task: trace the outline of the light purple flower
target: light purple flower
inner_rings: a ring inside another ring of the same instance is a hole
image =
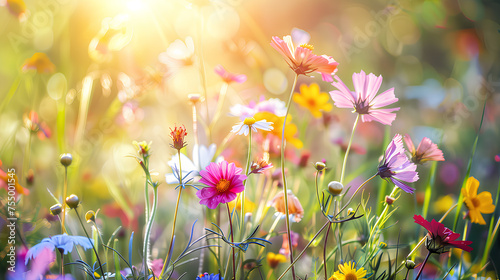
[[[394,94],[394,88],[389,89],[376,96],[383,80],[382,76],[376,77],[372,72],[367,76],[363,70],[359,73],[354,73],[352,77],[355,90],[354,92],[350,91],[349,89],[338,76],[334,76],[337,81],[331,84],[338,89],[330,92],[330,94],[337,108],[354,108],[354,112],[360,114],[363,122],[377,121],[385,125],[391,125],[397,116],[393,111],[398,111],[400,107],[392,108],[382,108],[398,101]]]
[[[407,193],[413,193],[415,189],[402,182],[414,182],[419,179],[418,174],[416,171],[416,165],[409,160],[405,153],[401,135],[396,134],[388,146],[385,153],[384,157],[379,166],[377,175],[384,179],[387,178],[391,180],[395,185]]]
[[[238,196],[236,195],[244,190],[243,180],[244,180],[248,177],[242,174],[242,169],[235,166],[234,162],[229,164],[226,160],[219,163],[211,163],[204,170],[200,171],[200,176],[202,177],[199,182],[208,186],[197,191],[196,195],[201,199],[200,204],[206,205],[209,209],[214,209],[221,203],[226,203],[234,200]]]
[[[34,259],[44,251],[44,249],[48,249],[53,252],[56,248],[66,254],[70,253],[73,249],[75,245],[80,245],[86,250],[92,248],[92,244],[90,240],[86,237],[76,236],[70,236],[66,234],[57,235],[44,239],[38,244],[29,249],[28,254],[27,252],[25,263],[27,264],[32,257]]]
[[[247,76],[243,74],[234,74],[229,72],[221,65],[217,65],[214,69],[214,70],[222,79],[222,80],[228,84],[233,83],[231,82],[241,83],[245,82],[247,80]]]

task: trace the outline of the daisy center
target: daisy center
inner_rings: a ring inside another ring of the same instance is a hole
[[[222,179],[217,183],[216,188],[219,193],[222,193],[227,191],[229,187],[231,182],[225,179]]]
[[[476,209],[477,208],[479,207],[481,203],[479,199],[475,197],[476,198],[473,198],[471,199],[472,203]]]
[[[314,51],[314,46],[313,45],[305,44],[301,44],[300,47],[305,48],[306,48],[312,51],[313,49]]]
[[[355,273],[349,272],[351,273],[347,273],[345,276],[345,280],[357,280],[358,278]]]
[[[249,118],[245,118],[245,121],[244,119],[243,123],[248,126],[252,126],[256,121],[255,118],[251,117]]]

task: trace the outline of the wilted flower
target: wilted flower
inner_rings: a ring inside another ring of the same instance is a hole
[[[304,214],[304,210],[298,198],[288,189],[288,211],[290,216],[294,217],[295,222],[300,222]],[[277,193],[270,203],[276,210],[279,214],[286,215],[285,205],[284,198],[284,192],[280,191],[281,192]]]
[[[462,193],[465,202],[469,210],[468,214],[470,218],[472,223],[477,223],[483,225],[487,224],[481,214],[482,213],[489,214],[495,212],[495,205],[491,204],[493,203],[492,196],[490,192],[484,191],[477,195],[479,185],[479,181],[473,177],[469,177],[466,183],[466,186],[462,189]]]
[[[257,121],[255,118],[251,117],[250,118],[246,118],[243,122],[239,122],[237,125],[233,126],[231,132],[235,133],[239,135],[244,134],[246,137],[248,134],[250,129],[255,132],[257,132],[257,128],[261,130],[268,131],[272,130],[273,128],[272,126],[273,122],[268,122],[265,120],[266,119]]]
[[[304,108],[310,111],[312,115],[316,118],[322,118],[322,112],[330,112],[333,107],[329,102],[329,95],[324,92],[320,92],[319,84],[313,83],[309,87],[305,84],[300,85],[300,92],[293,95],[293,101]]]
[[[273,164],[269,162],[269,155],[267,152],[264,157],[256,161],[258,162],[252,162],[251,166],[250,167],[251,170],[250,173],[258,174],[262,174],[265,170],[271,169],[273,166]]]
[[[415,164],[409,161],[404,151],[401,134],[396,134],[386,149],[384,157],[379,166],[377,175],[384,179],[388,178],[399,188],[408,193],[413,193],[415,189],[408,186],[401,181],[410,182],[414,182],[419,179]]]
[[[33,55],[33,56],[25,61],[22,67],[23,72],[24,71],[31,70],[36,70],[38,74],[39,73],[51,73],[55,71],[55,66],[48,57],[45,53],[38,52],[34,54]]]
[[[321,73],[323,81],[332,82],[333,80],[331,76],[336,72],[338,63],[331,57],[326,55],[319,56],[312,53],[313,46],[306,43],[295,47],[292,41],[292,37],[288,35],[283,37],[283,40],[276,36],[272,36],[271,46],[281,54],[291,69],[298,75],[307,75],[316,72]]]
[[[350,91],[349,89],[338,76],[334,76],[338,81],[331,84],[337,88],[337,90],[331,91],[330,94],[337,107],[342,108],[354,108],[354,111],[360,115],[363,122],[377,121],[385,125],[391,125],[397,116],[393,111],[397,111],[401,108],[382,108],[398,101],[394,94],[394,87],[376,96],[382,82],[382,76],[376,77],[372,72],[367,76],[363,70],[359,73],[354,73],[352,77],[355,91]]]
[[[415,224],[416,223],[422,226],[428,230],[426,246],[428,250],[432,253],[441,253],[446,252],[447,247],[453,247],[461,249],[468,252],[472,251],[472,248],[468,246],[473,242],[471,241],[466,241],[456,240],[460,237],[460,233],[455,233],[451,230],[447,228],[442,224],[434,220],[434,219],[430,222],[429,222],[419,215],[414,215]]]
[[[197,191],[196,195],[201,199],[200,204],[206,205],[209,209],[214,209],[221,203],[226,203],[235,199],[238,193],[242,192],[244,189],[243,181],[248,177],[242,174],[242,169],[235,166],[234,163],[228,163],[226,160],[219,163],[210,163],[204,170],[200,171],[200,176],[202,177],[199,182],[208,186]]]
[[[57,235],[44,239],[38,244],[29,249],[28,254],[27,252],[25,263],[26,261],[26,265],[31,258],[35,259],[45,249],[49,249],[50,251],[54,251],[54,249],[58,249],[62,253],[66,254],[71,253],[75,245],[80,245],[85,250],[92,248],[92,244],[90,239],[86,237],[76,236],[70,236],[66,234]]]
[[[362,267],[358,269],[356,269],[356,263],[354,262],[349,261],[349,262],[341,264],[338,265],[339,270],[335,271],[333,276],[328,279],[331,280],[363,280],[367,279],[366,277],[367,271]]]
[[[267,257],[266,257],[268,265],[273,269],[277,267],[280,263],[283,263],[287,260],[285,256],[281,254],[276,254],[272,252],[268,252]]]
[[[432,142],[429,138],[425,137],[422,140],[419,144],[416,150],[409,135],[407,133],[404,138],[405,143],[408,149],[411,154],[411,161],[416,164],[423,163],[429,161],[444,161],[443,152],[438,148],[436,144]]]
[[[188,144],[184,141],[184,138],[187,134],[186,129],[183,124],[182,126],[178,126],[180,127],[175,126],[173,130],[170,127],[171,133],[170,131],[170,135],[173,141],[173,144],[170,144],[171,147],[178,150],[179,151]]]
[[[215,73],[219,75],[225,83],[229,84],[233,82],[240,83],[244,83],[247,79],[246,75],[242,74],[234,74],[229,72],[221,65],[217,65],[214,69]]]

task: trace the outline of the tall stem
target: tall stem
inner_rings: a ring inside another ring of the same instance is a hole
[[[331,228],[331,223],[328,227],[325,237],[324,247],[323,250],[324,268],[325,280],[328,279],[327,270],[327,262],[326,253],[327,243],[329,232]]]
[[[283,126],[282,131],[281,154],[281,160],[280,158],[282,176],[284,197],[285,211],[285,218],[287,230],[288,241],[290,250],[289,255],[291,265],[292,275],[292,279],[295,280],[295,275],[293,255],[293,250],[291,236],[290,222],[289,218],[288,199],[287,185],[286,181],[284,161],[285,155],[285,131],[287,119],[294,91],[298,78],[298,74],[296,74],[294,80],[288,102],[287,103]]]
[[[151,216],[150,218],[150,214],[149,187],[148,176],[149,175],[145,174],[146,175],[144,191],[145,191],[145,219],[146,231],[144,236],[143,249],[143,263],[144,271],[145,275],[148,275],[149,270],[148,269],[148,265],[147,261],[149,254],[148,255],[149,246],[149,242],[147,232],[147,225],[148,227]],[[149,162],[148,155],[144,156],[143,155],[144,164],[146,168],[146,170],[149,170]]]
[[[244,184],[244,188],[242,193],[241,210],[241,229],[240,236],[244,236],[244,226],[245,228],[244,221],[245,213],[244,208],[246,193],[246,184],[248,180],[248,176],[242,184]],[[252,146],[252,130],[253,129],[249,128],[249,135],[248,150],[246,166],[244,171],[246,176],[250,175],[249,174],[250,164],[251,160]]]
[[[160,276],[163,275],[164,272],[169,262],[170,257],[172,250],[175,231],[177,217],[179,204],[180,203],[181,193],[183,188],[182,183],[182,170],[181,155],[180,150],[178,150],[179,166],[179,181],[180,185],[174,214],[174,218],[171,237],[169,248]]]
[[[425,265],[426,265],[426,261],[427,263],[429,256],[430,258],[431,253],[429,250],[428,253],[418,273],[416,278],[414,279],[417,280],[418,280],[422,272]]]
[[[60,272],[62,276],[62,279],[65,280],[64,269],[64,254],[62,250],[60,250],[61,261],[61,265]]]
[[[230,228],[230,234],[231,232],[230,238],[231,236],[231,242],[234,243],[234,237],[232,223],[231,214],[230,212],[228,203],[226,203],[228,216]],[[236,272],[235,255],[235,249],[232,245],[231,247],[232,251],[232,256],[233,274],[233,278],[231,279],[235,279]]]
[[[224,82],[222,87],[221,88],[214,117],[213,118],[210,122],[209,128],[211,132],[217,121],[220,116],[225,98],[226,95],[228,90],[228,83]]]
[[[364,182],[358,187],[354,193],[350,198],[349,201],[336,213],[340,213],[348,207],[352,201],[354,197],[362,188],[364,186],[370,181],[378,175],[376,174],[375,174]]]
[[[99,256],[95,247],[93,243],[91,238],[89,236],[86,230],[82,220],[76,208],[74,209],[77,216],[83,229],[85,234],[91,243],[92,245],[93,250],[96,256],[98,263],[99,264],[103,279],[104,279],[105,275],[103,269],[102,264],[100,260]]]
[[[64,182],[63,191],[63,196],[62,201],[63,199],[62,214],[62,220],[61,225],[63,235],[65,233],[66,233],[65,223],[66,209],[66,205],[67,187],[67,181],[68,183],[67,176],[67,166],[65,166]]]
[[[463,251],[461,250],[460,249],[459,264],[458,270],[459,276],[458,274],[458,279],[461,279],[462,271],[462,262],[463,264],[462,255]],[[466,220],[464,227],[463,237],[463,241],[465,241],[467,237],[468,233],[468,230],[469,220]]]
[[[389,206],[390,205],[386,203],[386,205],[383,210],[383,211],[380,216],[376,223],[373,227],[370,233],[370,238],[374,236],[373,235],[376,229],[384,219],[386,214],[387,214]],[[396,185],[389,196],[391,197],[395,197],[396,191],[397,193],[398,188]]]
[[[149,249],[149,243],[152,226],[156,214],[158,198],[158,186],[156,186],[153,188],[154,192],[154,197],[152,210],[150,219],[149,220],[146,231],[144,246]],[[148,269],[146,275],[149,276],[149,271]],[[147,264],[147,259],[146,262]]]
[[[353,125],[353,126],[350,139],[345,153],[343,162],[341,174],[340,183],[343,184],[343,182],[345,171],[347,159],[350,151],[353,139],[354,134],[356,129],[359,118],[359,114],[357,114],[357,116]]]

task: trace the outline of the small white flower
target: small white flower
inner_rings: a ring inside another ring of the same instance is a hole
[[[273,128],[272,124],[274,123],[272,122],[267,122],[264,118],[264,120],[257,121],[252,117],[250,118],[245,118],[244,122],[239,122],[237,125],[233,126],[231,132],[233,132],[239,135],[244,134],[246,137],[249,133],[249,130],[251,127],[252,131],[257,132],[257,129],[268,131],[271,131]]]

